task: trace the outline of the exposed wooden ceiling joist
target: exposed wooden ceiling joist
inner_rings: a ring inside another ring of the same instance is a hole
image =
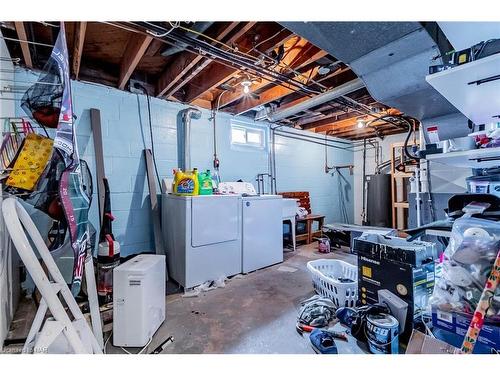
[[[178,57],[173,62],[169,64],[165,70],[160,76],[158,80],[156,96],[161,97],[165,96],[170,98],[172,94],[181,88],[186,82],[180,80],[200,62],[205,58],[200,55],[196,55],[190,52],[185,51],[180,53]],[[239,22],[231,22],[231,23],[218,32],[214,39],[221,41],[238,26]]]
[[[177,52],[162,54],[166,41],[149,35],[146,31],[133,27],[133,35],[126,22],[117,24],[98,22],[68,22],[66,30],[70,50],[72,76],[78,79],[100,83],[124,89],[132,76],[160,97],[205,108],[212,108],[220,97],[220,107],[223,111],[241,114],[271,102],[277,103],[280,110],[297,105],[314,96],[289,84],[279,82],[265,75],[256,79],[250,74],[253,83],[250,89],[255,95],[245,96],[240,82],[246,78],[246,70],[238,63],[231,64],[199,54],[193,50],[187,51],[177,47]],[[357,76],[344,64],[340,63],[336,70],[323,69],[326,75],[318,74],[319,67],[324,66],[333,69],[337,60],[327,52],[299,37],[276,22],[226,22],[211,22],[202,33],[213,39],[207,42],[229,51],[236,47],[240,53],[245,53],[268,60],[265,65],[291,80],[295,79],[318,91],[330,90]],[[357,128],[356,119],[364,116],[365,109],[336,100],[294,114],[283,121],[317,132],[331,131],[333,135],[344,138],[357,139],[377,136],[371,127]],[[0,27],[9,29],[6,35],[20,39],[53,44],[57,30],[35,22],[4,22]],[[37,48],[26,42],[7,42],[12,57],[21,57],[27,67],[40,66],[50,57],[50,49]],[[347,96],[360,103],[383,110],[388,108],[375,101],[365,88]],[[398,128],[384,121],[377,121],[370,124],[386,135],[405,131],[402,126]],[[281,65],[274,66],[269,58],[281,56]],[[182,28],[175,32],[192,33]],[[229,89],[220,96],[224,88]],[[303,77],[310,75],[309,79]]]
[[[136,67],[152,41],[153,37],[145,35],[139,34],[135,34],[131,36],[122,59],[120,67],[120,75],[119,79],[118,84],[119,89],[124,89],[125,86]]]
[[[23,42],[28,40],[27,34],[24,22],[14,22],[15,27],[19,40],[21,41],[20,44],[25,65],[29,68],[33,68],[33,64],[29,47],[29,45],[27,42]]]
[[[258,94],[258,98],[248,96],[243,98],[243,100],[230,110],[235,114],[240,115],[245,113],[257,107],[280,99],[297,91],[296,87],[291,85],[286,87],[283,85],[279,85],[268,89]],[[318,67],[313,67],[310,71],[305,73],[304,75],[310,75],[312,80],[316,76]],[[294,80],[300,81],[300,77],[298,77]]]
[[[376,133],[374,132],[367,132],[363,134],[354,134],[347,137],[351,140],[361,140],[367,138],[373,138],[377,137]],[[384,137],[397,134],[401,134],[402,132],[401,130],[393,129],[395,130],[383,129],[382,131],[383,137]]]
[[[301,51],[308,43],[307,41],[299,37],[290,38],[288,35],[283,42],[285,46],[286,55],[284,55],[283,59],[278,66],[272,70],[282,73],[286,72],[286,68],[290,67],[295,70],[298,70],[307,65],[311,62],[324,56],[323,54],[321,57],[316,53],[306,59],[298,63],[297,59],[302,56]],[[230,104],[238,100],[244,96],[243,88],[238,88],[235,92],[227,93],[221,100],[220,106],[221,108]],[[255,84],[251,88],[253,92],[257,91],[273,83],[274,82],[264,79],[260,82]],[[283,43],[279,43],[278,46],[282,44]]]
[[[358,114],[360,113],[353,112],[349,117],[339,121],[333,118],[323,120],[313,123],[317,125],[311,128],[311,130],[317,133],[329,132],[333,134],[336,132],[343,130],[347,128],[357,127],[357,119],[361,117],[366,117],[366,115]],[[371,126],[377,126],[381,124],[385,124],[387,122],[383,120],[376,120],[371,123]],[[373,116],[381,117],[389,113],[387,111],[383,111],[378,113]],[[375,117],[368,117],[367,120],[368,121],[375,119]]]
[[[290,88],[286,90],[278,89],[279,85],[269,89],[264,92],[259,94],[260,99],[247,99],[238,104],[235,108],[231,111],[236,114],[242,114],[257,107],[282,98],[297,91],[295,88]],[[313,71],[310,70],[302,75],[306,76],[312,72],[311,78],[316,82],[320,83],[327,80],[335,78],[336,82],[335,86],[330,88],[331,89],[340,84],[345,83],[341,78],[345,78],[346,81],[352,78],[353,74],[351,70],[347,67],[339,69],[327,76],[316,79],[316,77],[318,66],[315,66]],[[302,98],[297,98],[293,103],[288,103],[281,108],[287,108],[297,104],[310,98],[310,96],[305,96]],[[339,77],[342,73],[346,77]]]
[[[75,29],[74,42],[72,61],[72,70],[74,78],[77,79],[79,75],[82,55],[87,25],[87,22],[78,22]]]
[[[297,59],[296,62],[296,70],[300,69],[325,57],[329,55],[328,54],[327,52],[320,49],[313,45],[309,44],[308,53],[303,55],[302,58]]]
[[[189,76],[185,83],[189,82],[196,77],[196,82],[188,87],[184,96],[184,101],[190,103],[199,97],[203,92],[212,90],[224,82],[227,78],[230,75],[234,72],[233,68],[223,65],[215,63],[210,60],[206,60],[199,65]],[[238,40],[254,26],[257,22],[248,22],[245,26],[229,39],[226,43],[230,45],[234,43]],[[206,68],[208,72],[200,79],[199,73]]]

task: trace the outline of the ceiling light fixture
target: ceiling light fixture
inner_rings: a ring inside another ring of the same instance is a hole
[[[357,128],[360,129],[364,127],[365,127],[366,123],[365,120],[361,119],[358,119],[357,122]]]
[[[250,80],[245,80],[241,82],[241,84],[243,87],[243,91],[245,94],[249,94],[250,90],[250,85],[251,87],[252,83]]]

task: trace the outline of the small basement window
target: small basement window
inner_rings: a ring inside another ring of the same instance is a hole
[[[231,124],[231,145],[240,146],[251,147],[260,149],[264,149],[266,146],[265,130],[255,127],[247,125],[243,123],[232,121]]]

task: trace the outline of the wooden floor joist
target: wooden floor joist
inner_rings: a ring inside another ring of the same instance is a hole
[[[280,111],[300,104],[319,94],[330,90],[357,77],[351,69],[324,50],[276,22],[217,21],[203,24],[186,22],[175,23],[177,30],[170,37],[150,34],[154,26],[145,22],[68,22],[67,35],[70,52],[70,67],[73,78],[126,89],[131,76],[160,98],[212,110],[216,103],[222,112],[249,116],[257,120],[265,120],[265,113],[259,110],[272,104],[278,106]],[[366,88],[361,88],[347,96],[361,105],[367,105],[374,108],[362,109],[357,104],[335,100],[290,114],[283,122],[303,129],[321,133],[329,131],[340,137],[352,139],[375,136],[370,128],[357,128],[356,119],[364,116],[369,122],[371,118],[363,113],[367,110],[378,112],[388,107],[374,100]],[[12,57],[18,59],[28,68],[41,67],[48,59],[58,28],[42,22],[13,22],[0,22],[0,28],[10,29],[5,36],[16,30],[19,41],[7,41],[7,47]],[[184,47],[177,34],[185,34],[232,54],[232,59],[215,58],[207,52]],[[381,132],[390,134],[404,130],[375,122]],[[241,83],[247,79],[252,81],[249,95],[245,94]],[[246,54],[249,58],[246,62],[255,63],[255,70],[236,59],[243,59]],[[280,74],[279,78],[260,70],[264,67]],[[157,27],[168,27],[168,22],[153,22]],[[292,80],[302,83],[308,90],[298,88]],[[165,45],[174,46],[165,54]],[[251,111],[257,111],[257,118],[251,115]]]
[[[189,81],[190,81],[197,77],[202,70],[207,69],[208,72],[206,73],[205,78],[200,79],[195,83],[191,85],[186,89],[186,93],[184,96],[184,101],[190,103],[196,99],[205,92],[209,91],[223,83],[229,75],[233,73],[234,69],[223,65],[218,65],[209,60],[207,60],[200,64],[200,66],[195,70],[196,74],[189,75]],[[249,22],[225,43],[229,45],[234,43],[242,37],[246,33],[255,26],[256,22]]]
[[[72,60],[72,70],[74,78],[78,79],[80,68],[82,55],[87,25],[87,22],[78,22],[75,29],[74,44]]]
[[[26,67],[31,68],[33,68],[33,64],[31,54],[29,47],[29,43],[27,43],[28,39],[26,30],[24,22],[14,22],[15,28],[19,39],[23,57],[24,62]]]
[[[180,53],[178,57],[174,60],[160,76],[158,80],[156,96],[169,98],[184,85],[188,82],[181,79],[199,63],[204,60],[204,56],[185,51]],[[214,38],[221,41],[239,25],[239,22],[232,22],[222,29]]]
[[[133,34],[130,38],[123,56],[120,68],[120,75],[118,83],[118,88],[123,90],[130,77],[139,63],[146,50],[153,39],[153,37],[145,35],[139,34]]]
[[[317,59],[325,56],[326,52],[322,51],[321,54],[316,53],[311,56],[306,56],[306,59],[298,62],[299,57],[304,56],[301,52],[301,49],[308,45],[308,42],[304,39],[297,37],[293,41],[293,37],[286,36],[286,40],[284,42],[285,48],[289,47],[289,52],[284,57],[280,64],[272,70],[282,73],[287,72],[286,68],[290,67],[295,70],[299,70]],[[221,98],[220,108],[227,106],[242,98],[245,95],[241,87],[234,92],[228,93]],[[252,85],[251,90],[255,92],[274,83],[272,81],[263,79],[262,81],[256,84]]]

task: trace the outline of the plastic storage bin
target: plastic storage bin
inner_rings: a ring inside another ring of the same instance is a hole
[[[321,259],[307,262],[307,269],[311,272],[312,278],[313,286],[317,293],[324,297],[331,299],[337,307],[355,307],[358,296],[357,267],[341,260],[325,259]],[[345,279],[354,280],[351,282],[342,282],[338,279]]]

